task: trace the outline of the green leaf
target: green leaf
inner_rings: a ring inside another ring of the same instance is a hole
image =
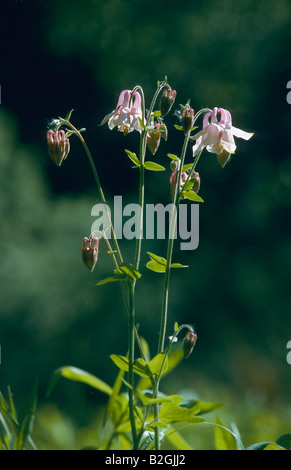
[[[184,131],[182,127],[183,126],[181,126],[174,124],[174,126],[177,130]]]
[[[187,180],[183,187],[183,192],[185,192],[192,189],[194,183],[192,181],[188,180]]]
[[[122,281],[126,280],[127,276],[124,274],[114,274],[116,275],[107,278],[96,283],[96,285],[103,285],[109,283],[120,281]]]
[[[210,403],[197,400],[184,400],[181,406],[183,406],[187,408],[189,407],[198,406],[200,410],[199,412],[199,416],[202,414],[210,412],[216,409],[221,407],[222,405],[218,403]]]
[[[190,266],[187,265],[183,265],[179,263],[174,263],[169,266],[172,268],[185,268]]]
[[[176,401],[169,403],[162,403],[160,410],[159,416],[159,420],[165,423],[187,422],[190,423],[200,423],[205,422],[204,418],[196,416],[200,409],[197,405],[189,409],[181,406],[179,404],[183,399],[182,397],[176,396]]]
[[[164,353],[161,353],[155,356],[148,364],[144,359],[140,358],[135,361],[133,365],[133,372],[143,377],[150,377],[153,375],[157,375],[160,371],[163,366],[163,372],[165,372],[167,368],[167,360]],[[117,367],[124,371],[128,372],[129,368],[129,361],[127,357],[119,355],[112,354],[110,357]]]
[[[167,270],[166,269],[167,262],[165,258],[161,257],[150,252],[147,252],[151,259],[146,265],[147,268],[155,272],[163,273]]]
[[[143,130],[145,130],[145,125],[143,121],[139,116],[138,118],[139,122]]]
[[[216,424],[214,432],[215,442],[215,446],[216,450],[237,450],[237,447],[235,438],[232,432],[227,429],[217,417],[216,422]]]
[[[189,164],[184,164],[182,168],[183,169],[181,170],[186,172],[192,168],[193,164],[191,163]]]
[[[148,161],[144,163],[144,168],[151,171],[163,171],[166,169],[163,166],[151,161]]]
[[[287,450],[284,447],[280,446],[275,442],[272,442],[268,444],[264,449],[265,450]]]
[[[173,160],[177,161],[180,159],[174,154],[168,153],[167,156]]]
[[[151,373],[148,367],[146,362],[142,359],[140,358],[135,361],[133,367],[133,371],[137,374],[143,377],[147,377],[151,375]],[[122,370],[128,372],[129,368],[129,361],[127,357],[119,355],[112,354],[110,357],[117,367],[118,367]]]
[[[142,393],[138,388],[136,391],[136,396],[140,399],[144,406],[160,403],[171,401],[173,400],[170,397],[160,396],[156,398],[153,398],[148,396],[144,393]]]
[[[152,375],[157,375],[161,373],[163,375],[167,371],[168,365],[168,359],[165,353],[160,353],[154,357],[148,364],[148,366],[150,370]]]
[[[120,267],[114,271],[117,275],[124,275],[134,280],[138,279],[142,276],[141,275],[138,270],[135,269],[130,263],[124,262],[120,265]]]
[[[276,441],[277,444],[283,447],[288,450],[291,450],[291,434],[285,434],[281,436],[280,436]]]
[[[32,388],[26,399],[23,404],[20,410],[18,419],[19,423],[19,427],[15,444],[15,450],[22,450],[24,447],[29,436],[32,431],[36,410],[37,405],[38,385],[38,379],[36,379]]]
[[[152,271],[160,273],[165,273],[166,269],[166,266],[156,262],[152,260],[146,264],[146,267]]]
[[[71,117],[72,113],[74,110],[75,109],[71,109],[68,113],[65,118],[65,120],[69,121]]]
[[[155,254],[151,252],[147,252],[147,253],[150,257],[153,260],[160,264],[165,265],[167,264],[167,260],[166,259]]]
[[[183,436],[175,429],[171,426],[169,426],[166,434],[165,437],[177,450],[194,450],[185,440]]]
[[[53,375],[50,383],[48,388],[47,395],[49,395],[56,384],[60,377],[64,377],[70,380],[84,383],[108,395],[111,395],[112,389],[109,385],[100,379],[89,373],[85,371],[75,367],[71,366],[65,366],[56,370]]]
[[[253,444],[245,448],[245,450],[264,450],[266,446],[270,444],[269,440],[268,442],[261,442]]]
[[[135,153],[132,152],[128,150],[125,150],[125,151],[127,155],[134,164],[139,167],[140,166],[140,162]]]
[[[114,271],[114,275],[98,282],[96,285],[102,285],[113,282],[120,281],[124,281],[130,279],[131,279],[135,280],[140,278],[141,274],[129,263],[125,262],[121,264],[119,268]]]
[[[182,191],[183,196],[188,199],[197,202],[204,202],[202,198],[195,193],[195,192],[191,190],[184,191]]]

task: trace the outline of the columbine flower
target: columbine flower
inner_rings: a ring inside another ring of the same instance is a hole
[[[248,140],[252,137],[253,133],[249,133],[232,126],[232,120],[230,112],[222,108],[217,108],[215,107],[212,112],[207,113],[204,117],[203,122],[203,129],[192,138],[196,139],[196,143],[193,147],[193,156],[197,155],[204,147],[209,152],[216,154],[222,168],[229,159],[230,155],[234,153],[236,149],[236,145],[234,140],[234,136]],[[218,121],[218,114],[220,114],[220,118]]]
[[[159,132],[160,126],[161,125],[157,123],[154,125],[154,129],[156,130],[152,130],[148,131],[147,138],[147,144],[149,149],[153,155],[156,153],[160,144],[161,136],[162,135],[160,131]]]
[[[189,132],[193,125],[194,121],[194,111],[192,108],[186,107],[185,107],[182,112],[181,124],[185,134],[186,134]]]
[[[70,150],[70,144],[69,140],[66,136],[64,130],[55,131],[51,130],[47,130],[47,137],[48,151],[50,156],[57,166],[60,166],[65,159],[66,159],[68,154]]]
[[[116,109],[106,116],[103,120],[101,124],[102,125],[108,121],[108,125],[111,131],[115,127],[117,127],[119,131],[124,133],[126,135],[134,130],[141,132],[142,128],[139,119],[142,119],[141,98],[140,94],[136,91],[127,90],[123,90],[120,94],[117,105]]]
[[[183,343],[183,351],[185,360],[187,358],[188,358],[192,351],[194,347],[197,340],[197,334],[193,331],[188,331],[185,336]]]
[[[161,97],[160,105],[160,109],[162,116],[165,116],[171,109],[175,101],[176,95],[177,94],[175,90],[169,89],[168,88],[164,90]]]
[[[98,256],[99,239],[95,237],[91,237],[89,238],[85,237],[83,240],[82,245],[82,257],[84,264],[88,267],[91,272],[93,271],[97,262]]]

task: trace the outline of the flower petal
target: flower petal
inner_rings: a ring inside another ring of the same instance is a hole
[[[249,140],[254,134],[255,133],[250,133],[237,128],[233,126],[231,128],[231,133],[235,136],[241,138],[243,138],[245,140]]]

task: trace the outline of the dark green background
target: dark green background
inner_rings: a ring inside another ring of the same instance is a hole
[[[40,402],[54,368],[69,364],[85,369],[112,384],[116,370],[109,357],[110,353],[125,354],[127,347],[127,319],[118,285],[95,287],[96,282],[112,273],[112,264],[101,241],[99,263],[92,275],[81,262],[81,240],[89,235],[92,222],[91,207],[99,201],[86,157],[79,142],[71,138],[71,153],[61,168],[56,168],[47,153],[45,137],[48,121],[73,109],[72,123],[87,129],[85,135],[100,175],[108,201],[115,195],[122,195],[125,202],[137,202],[138,179],[123,150],[138,151],[138,135],[126,136],[98,125],[106,114],[114,109],[120,90],[140,84],[144,90],[148,107],[158,81],[167,76],[171,87],[177,90],[177,100],[167,120],[169,138],[153,159],[167,166],[166,173],[147,173],[146,201],[168,203],[170,199],[168,153],[180,153],[183,137],[173,126],[179,119],[173,113],[190,98],[194,109],[217,106],[230,109],[235,126],[255,133],[249,142],[237,139],[237,153],[222,171],[213,155],[204,154],[199,164],[201,183],[200,195],[206,201],[200,207],[200,243],[197,250],[180,252],[176,243],[174,260],[191,265],[187,270],[172,272],[168,335],[175,321],[192,323],[197,330],[198,340],[193,354],[167,383],[170,391],[186,390],[215,402],[218,389],[226,387],[241,404],[246,397],[252,396],[273,409],[276,403],[289,403],[291,366],[286,361],[287,343],[291,338],[290,305],[290,206],[291,164],[290,141],[291,107],[287,102],[287,83],[290,79],[291,10],[288,0],[192,1],[188,2],[125,0],[11,1],[3,4],[0,22],[0,175],[1,253],[0,276],[0,342],[1,346],[0,389],[4,392],[9,384],[20,401],[31,386],[36,374],[40,377]],[[141,269],[143,280],[138,286],[137,322],[154,355],[158,338],[162,277],[145,269],[146,249],[165,256],[165,243],[147,241],[143,248]],[[61,409],[83,422],[104,397],[77,384],[62,382],[52,398]],[[120,242],[128,261],[133,260],[132,243]],[[189,148],[187,162],[192,158]]]

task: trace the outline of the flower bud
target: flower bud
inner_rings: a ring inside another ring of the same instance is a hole
[[[179,167],[179,163],[181,163],[177,160],[172,160],[170,164],[170,169],[171,167],[172,172],[178,169]]]
[[[161,136],[161,132],[160,132],[156,130],[151,130],[152,131],[148,131],[147,138],[147,144],[150,151],[153,155],[156,153],[160,144]],[[160,127],[160,125],[156,123],[155,126],[154,124],[155,129],[159,129]]]
[[[174,170],[171,175],[170,180],[170,184],[172,197],[174,197],[175,192],[176,180],[178,172],[178,170]],[[187,174],[186,172],[182,172],[181,175],[181,179],[180,183],[179,190],[181,190],[183,186],[187,179]]]
[[[160,105],[160,109],[162,116],[165,116],[171,109],[176,97],[176,91],[171,89],[166,88],[163,92],[161,98]]]
[[[68,137],[67,139],[64,130],[55,131],[49,130],[47,133],[47,137],[48,151],[50,156],[57,166],[61,165],[68,155],[70,150],[70,143]]]
[[[184,357],[185,359],[189,357],[190,353],[191,354],[196,342],[197,338],[197,334],[193,331],[188,331],[185,336],[183,342],[183,349]]]
[[[183,129],[185,134],[187,134],[193,126],[194,122],[194,110],[191,108],[185,107],[182,112],[182,116],[181,120],[182,126]]]
[[[194,192],[198,193],[198,192],[200,188],[200,177],[198,172],[193,171],[190,177],[190,181],[193,182],[193,186],[192,188]]]
[[[93,237],[87,238],[86,236],[83,240],[82,247],[82,257],[83,261],[87,267],[88,267],[91,272],[93,271],[97,262],[98,257],[98,253],[99,239],[95,237]]]

